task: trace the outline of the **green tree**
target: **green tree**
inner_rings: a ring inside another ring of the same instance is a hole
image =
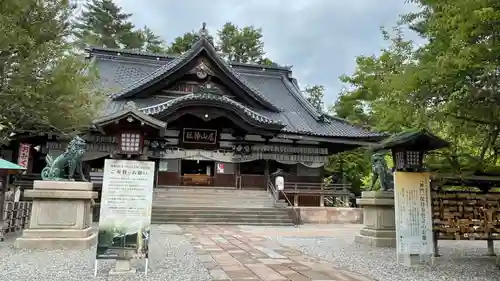
[[[275,63],[265,56],[263,38],[261,29],[257,29],[251,26],[240,28],[228,21],[217,33],[217,39],[215,43],[215,47],[222,57],[228,61],[243,63],[255,63],[263,65],[276,65]],[[174,53],[181,54],[189,50],[193,44],[198,40],[198,33],[193,31],[191,32],[187,32],[181,36],[175,38],[174,40],[167,50],[170,53]],[[214,41],[213,37],[209,35],[209,40]]]
[[[471,1],[464,0],[450,1],[415,1],[422,8],[420,12],[407,14],[402,17],[401,24],[410,26],[429,42],[418,49],[404,39],[398,27],[394,36],[384,32],[386,39],[392,40],[392,45],[377,56],[358,58],[357,69],[353,75],[341,77],[351,90],[345,91],[335,105],[334,109],[337,115],[369,125],[380,130],[395,132],[410,128],[427,127],[448,139],[454,144],[450,149],[441,151],[429,157],[428,164],[437,168],[457,171],[466,170],[484,170],[498,167],[500,110],[499,75],[500,63],[498,37],[500,29],[500,3],[485,0]]]
[[[370,154],[363,147],[352,151],[348,151],[337,154],[331,155],[325,169],[328,174],[332,174],[337,177],[340,183],[347,183],[351,185],[351,190],[356,196],[360,196],[362,191],[366,186],[366,178],[370,175],[371,169]]]
[[[265,57],[263,37],[261,28],[257,29],[252,26],[247,26],[240,28],[236,25],[230,22],[226,22],[222,28],[222,29],[217,32],[217,42],[216,44],[217,48],[224,58],[229,61],[243,63],[259,63],[265,60]]]
[[[88,127],[98,110],[102,95],[92,90],[95,76],[91,69],[86,68],[83,59],[72,53],[72,46],[66,42],[71,32],[71,26],[70,19],[73,11],[67,1],[57,0],[21,0],[0,2],[0,106],[3,110],[0,114],[0,143],[5,145],[11,132],[27,131],[42,132],[52,131],[61,132],[71,132],[82,127]]]
[[[76,43],[81,49],[87,45],[99,46],[112,48],[143,49],[145,41],[143,32],[140,30],[135,30],[134,26],[129,20],[132,14],[126,13],[111,0],[92,0],[84,5],[84,9],[76,21],[74,35],[76,38]]]
[[[323,112],[324,102],[323,103],[324,95],[324,86],[320,85],[315,85],[313,86],[307,86],[304,91],[306,95],[307,100],[309,101],[318,112]]]
[[[194,32],[187,32],[182,35],[183,36],[176,37],[170,46],[168,47],[167,52],[169,53],[176,54],[180,54],[184,53],[189,50],[192,46],[197,40],[197,34]]]
[[[164,41],[158,36],[154,34],[154,33],[151,29],[146,26],[145,26],[142,31],[142,38],[145,40],[141,49],[145,51],[156,53],[165,53],[167,52],[167,48]]]

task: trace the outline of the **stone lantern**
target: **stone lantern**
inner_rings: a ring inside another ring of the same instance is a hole
[[[367,191],[362,192],[362,198],[356,200],[363,209],[363,221],[364,227],[355,238],[357,242],[378,247],[396,247],[396,229],[394,199],[394,192],[391,187],[391,190]],[[424,129],[405,132],[391,136],[372,148],[375,151],[379,152],[391,149],[393,158],[395,171],[412,172],[421,172],[424,170],[423,161],[427,152],[446,147],[450,144]],[[391,174],[391,185],[393,185],[392,172]]]
[[[424,129],[422,130],[407,131],[390,137],[383,141],[378,145],[374,147],[374,150],[391,150],[393,158],[395,171],[414,172],[420,172],[424,170],[423,163],[424,158],[427,152],[449,146],[449,143]]]

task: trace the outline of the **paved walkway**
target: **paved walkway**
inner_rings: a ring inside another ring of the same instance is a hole
[[[350,272],[332,267],[329,263],[321,261],[305,255],[298,251],[284,246],[252,233],[244,232],[237,227],[229,226],[203,226],[188,226],[182,227],[184,236],[190,241],[204,265],[209,271],[214,281],[235,281],[252,280],[275,281],[281,280],[302,281],[372,281],[372,279]]]

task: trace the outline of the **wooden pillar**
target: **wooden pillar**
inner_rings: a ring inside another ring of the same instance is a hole
[[[320,195],[320,207],[324,207],[324,195]]]
[[[296,208],[299,204],[299,196],[298,195],[294,195],[294,203],[293,203]]]
[[[267,159],[263,161],[265,161],[264,177],[265,175],[266,187],[266,188],[269,193],[269,189],[268,182],[271,180],[269,174],[269,163]],[[272,184],[274,184],[273,182]]]
[[[242,189],[242,183],[240,171],[240,163],[237,163],[236,166],[236,189]]]

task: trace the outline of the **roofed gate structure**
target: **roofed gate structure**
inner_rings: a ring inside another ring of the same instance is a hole
[[[203,28],[196,43],[182,55],[172,56],[102,48],[88,48],[88,57],[92,65],[97,66],[100,76],[99,85],[109,94],[102,113],[84,137],[87,142],[88,149],[83,159],[86,171],[99,191],[105,159],[117,156],[116,151],[131,158],[148,159],[157,163],[156,185],[160,187],[167,186],[204,186],[227,187],[242,189],[266,189],[272,174],[279,170],[285,171],[285,183],[321,183],[323,178],[323,167],[329,155],[372,143],[381,139],[382,135],[364,130],[339,119],[317,111],[303,96],[290,68],[225,62],[217,53]],[[29,188],[45,165],[45,155],[57,156],[66,148],[69,141],[62,136],[48,133],[42,136],[18,133],[10,147],[1,150],[5,159],[26,163],[27,172],[17,184]],[[315,199],[311,206],[321,204],[322,200]]]
[[[90,58],[100,71],[100,86],[111,92],[103,113],[94,125],[103,134],[107,134],[103,127],[131,117],[150,127],[166,126],[163,132],[153,138],[143,135],[144,149],[140,153],[158,162],[157,185],[205,185],[265,188],[268,175],[280,168],[287,172],[290,180],[304,182],[320,182],[323,168],[329,154],[350,149],[380,139],[380,135],[362,129],[317,111],[303,96],[290,69],[285,67],[227,63],[218,54],[202,29],[198,40],[189,51],[177,57],[100,48],[88,48]]]

